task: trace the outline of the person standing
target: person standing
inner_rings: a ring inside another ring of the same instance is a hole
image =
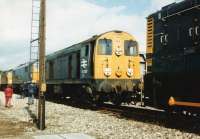
[[[24,83],[20,85],[20,91],[22,100],[23,99],[25,98],[25,88],[24,90],[25,86]]]
[[[4,93],[5,91],[5,107],[10,107],[11,105],[11,101],[13,93],[13,90],[11,85],[8,85],[5,90]]]
[[[28,103],[29,105],[34,104],[34,96],[36,92],[36,85],[32,83],[28,85]]]

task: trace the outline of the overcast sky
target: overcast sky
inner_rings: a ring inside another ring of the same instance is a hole
[[[96,34],[98,34],[112,30],[122,30],[128,32],[134,36],[135,36],[139,43],[141,52],[145,50],[146,35],[146,22],[145,18],[150,14],[158,10],[163,6],[171,3],[178,0],[47,0],[47,54],[66,47],[84,40]],[[29,59],[29,47],[31,27],[31,0],[0,0],[0,69],[4,70],[18,66],[19,64],[27,62]]]

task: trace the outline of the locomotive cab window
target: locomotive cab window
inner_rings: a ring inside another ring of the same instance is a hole
[[[134,56],[138,55],[138,50],[137,49],[138,45],[136,41],[130,40],[125,40],[124,43],[124,47],[125,55],[128,56]]]
[[[98,43],[98,54],[101,55],[112,55],[112,40],[108,39],[100,39]]]

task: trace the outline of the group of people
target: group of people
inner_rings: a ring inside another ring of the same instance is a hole
[[[28,96],[28,102],[27,104],[29,105],[34,104],[34,97],[38,90],[36,84],[31,83],[29,84],[24,84],[20,86],[21,97],[23,98],[27,96]],[[7,85],[7,86],[4,91],[5,95],[5,107],[12,107],[11,102],[14,90],[13,92],[13,88],[12,85]]]

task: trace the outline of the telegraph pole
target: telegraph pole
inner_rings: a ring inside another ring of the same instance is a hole
[[[40,15],[39,32],[39,94],[38,111],[38,127],[40,130],[44,130],[45,128],[45,97],[44,93],[46,92],[46,88],[45,73],[45,48],[46,42],[45,44],[46,38],[46,0],[40,0]]]

